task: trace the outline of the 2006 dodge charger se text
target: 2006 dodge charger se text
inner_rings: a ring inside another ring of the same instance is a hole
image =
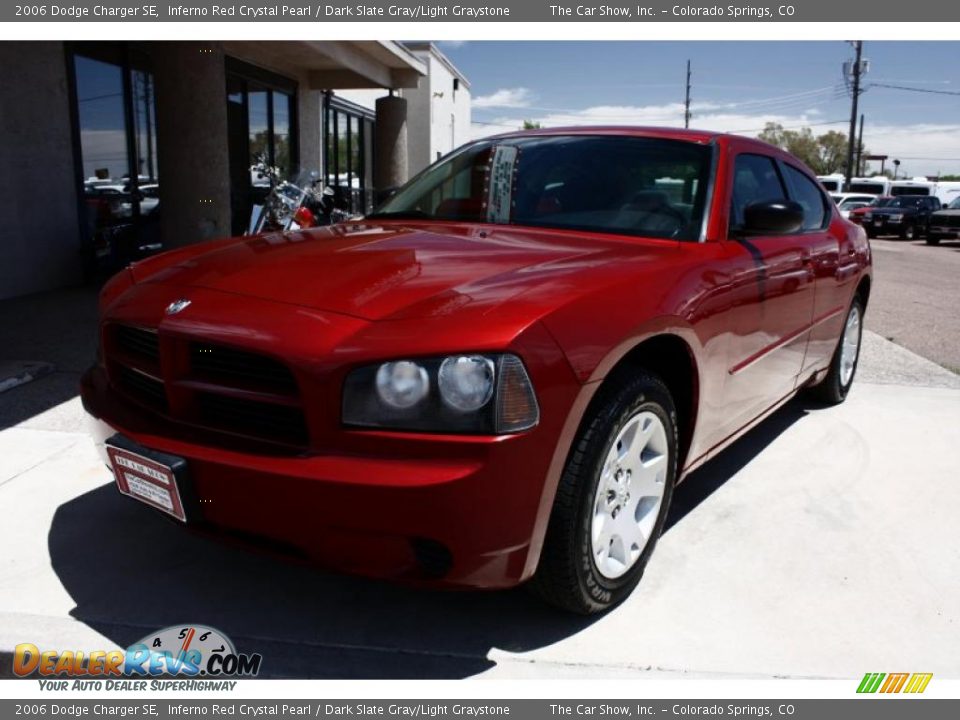
[[[98,360],[82,379],[83,400],[120,491],[197,528],[268,542],[342,571],[442,586],[501,588],[527,581],[547,600],[575,612],[598,612],[624,599],[636,585],[658,539],[676,483],[798,392],[809,387],[827,402],[842,402],[853,381],[871,280],[871,251],[863,230],[843,219],[809,170],[791,156],[759,141],[707,132],[641,128],[581,128],[518,133],[470,143],[423,171],[368,217],[336,226],[193,244],[137,263],[114,277],[102,290]]]

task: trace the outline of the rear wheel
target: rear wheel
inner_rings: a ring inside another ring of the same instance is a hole
[[[926,244],[934,246],[939,245],[941,238],[941,236],[932,233],[928,233],[926,239]]]
[[[625,599],[639,582],[665,522],[675,481],[678,445],[676,411],[668,389],[656,376],[641,372],[606,393],[577,439],[560,481],[540,561],[530,587],[545,600],[563,609],[582,614],[604,611]]]
[[[858,365],[863,326],[863,305],[859,296],[855,296],[847,315],[843,332],[837,346],[827,375],[823,381],[812,389],[813,394],[822,401],[831,404],[839,404],[845,400],[853,381]]]

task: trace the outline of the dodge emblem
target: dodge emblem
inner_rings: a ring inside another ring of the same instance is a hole
[[[179,313],[191,304],[191,301],[187,299],[179,299],[170,303],[165,310],[165,314],[172,315]]]

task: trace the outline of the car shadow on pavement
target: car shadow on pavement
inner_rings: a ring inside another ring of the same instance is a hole
[[[549,608],[522,588],[500,592],[437,592],[331,574],[291,560],[185,531],[183,527],[118,494],[111,482],[59,506],[47,538],[52,567],[76,605],[70,614],[123,649],[164,626],[203,623],[228,634],[241,652],[260,652],[264,658],[261,676],[304,678],[464,678],[494,667],[493,648],[520,653],[549,645],[580,632],[598,619],[573,616]],[[677,524],[808,410],[796,399],[692,476],[678,488],[667,527]]]

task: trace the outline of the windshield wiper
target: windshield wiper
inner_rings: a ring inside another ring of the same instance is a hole
[[[408,210],[404,211],[384,212],[378,212],[372,213],[366,216],[368,218],[391,219],[433,219],[433,216],[420,210]]]

